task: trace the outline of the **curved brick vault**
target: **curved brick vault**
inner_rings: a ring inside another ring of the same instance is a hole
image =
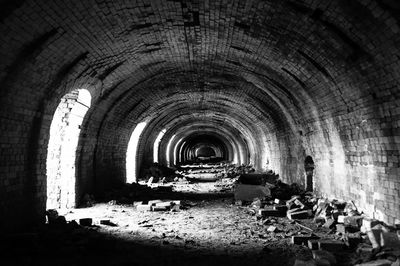
[[[392,223],[400,216],[399,152],[400,148],[400,71],[399,5],[393,0],[365,1],[326,0],[244,1],[95,1],[43,1],[23,0],[19,1],[2,1],[0,15],[1,48],[0,79],[0,210],[6,227],[43,219],[46,199],[46,158],[50,124],[62,96],[77,89],[87,89],[92,95],[91,106],[84,119],[76,156],[77,201],[86,193],[102,193],[105,188],[124,181],[126,150],[130,136],[136,124],[144,121],[148,122],[139,143],[137,158],[139,165],[152,161],[154,141],[161,130],[167,130],[160,144],[160,160],[165,164],[168,141],[175,135],[171,145],[175,147],[180,139],[188,139],[194,134],[220,136],[232,159],[234,155],[243,163],[252,162],[258,171],[269,167],[278,173],[284,181],[304,184],[304,158],[310,155],[315,163],[315,191],[322,195],[346,200],[351,199],[368,214]],[[29,217],[15,222],[20,217]]]

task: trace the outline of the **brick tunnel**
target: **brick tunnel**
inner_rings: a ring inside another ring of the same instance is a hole
[[[23,226],[44,223],[49,198],[53,199],[54,206],[79,207],[86,194],[101,198],[108,189],[139,179],[142,171],[154,163],[172,168],[195,157],[215,157],[240,165],[252,165],[256,172],[272,170],[285,182],[306,186],[305,165],[311,161],[313,166],[312,190],[320,197],[353,201],[366,215],[392,225],[400,222],[400,36],[399,32],[400,4],[395,0],[313,1],[304,0],[266,1],[199,1],[195,0],[103,1],[62,1],[5,0],[0,3],[1,60],[0,65],[0,198],[1,228],[16,232]],[[63,195],[64,186],[59,187],[59,194],[49,196],[48,185],[58,179],[64,179],[71,191]],[[135,168],[131,178],[127,173],[127,150],[132,138],[137,140],[129,160]],[[50,171],[59,172],[52,178]]]

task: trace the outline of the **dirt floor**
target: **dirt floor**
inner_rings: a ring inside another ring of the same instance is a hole
[[[1,265],[171,265],[293,265],[296,258],[306,260],[312,257],[311,251],[306,247],[290,244],[291,236],[310,233],[286,218],[276,218],[262,219],[256,216],[254,210],[248,207],[235,205],[232,194],[228,191],[221,193],[213,182],[188,185],[178,185],[174,187],[175,191],[174,198],[181,196],[181,211],[145,212],[137,211],[133,204],[120,205],[113,202],[96,204],[92,207],[70,210],[65,213],[60,212],[69,223],[61,226],[47,226],[37,235],[32,236],[31,245],[28,236],[23,236],[23,244],[17,243],[2,259]],[[82,218],[92,218],[94,226],[80,226],[69,221],[78,221]],[[338,265],[347,265],[345,257],[340,256]],[[108,225],[101,225],[99,220],[110,220]],[[269,231],[271,225],[277,228],[273,233]]]

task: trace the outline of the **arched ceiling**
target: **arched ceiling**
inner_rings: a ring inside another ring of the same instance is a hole
[[[24,165],[23,174],[30,183],[29,172],[40,173],[39,181],[45,178],[42,162],[48,140],[48,129],[55,109],[63,95],[76,89],[88,89],[92,96],[92,105],[85,118],[80,144],[81,159],[78,173],[85,180],[102,180],[113,174],[123,176],[127,143],[134,128],[139,122],[147,122],[139,147],[139,161],[150,161],[152,145],[158,133],[165,128],[169,137],[179,132],[179,127],[194,126],[196,122],[207,124],[219,134],[229,131],[240,131],[231,135],[238,147],[248,146],[247,153],[254,153],[256,168],[272,167],[286,178],[293,179],[300,175],[298,160],[308,154],[315,154],[315,162],[327,169],[319,184],[328,191],[333,187],[342,194],[349,186],[337,187],[352,176],[353,166],[364,167],[364,161],[356,161],[355,157],[364,155],[354,154],[357,145],[367,145],[357,141],[355,137],[365,138],[372,153],[390,153],[385,144],[398,129],[391,122],[397,115],[399,94],[400,66],[399,6],[392,0],[367,1],[361,0],[288,0],[280,1],[250,0],[214,1],[182,0],[102,1],[98,0],[42,1],[28,0],[18,1],[4,0],[0,14],[0,31],[2,38],[0,70],[0,99],[1,139],[14,145],[22,155],[3,159],[15,165]],[[16,141],[8,132],[25,136],[24,140]],[[344,177],[333,185],[329,178],[334,175]],[[350,166],[345,172],[336,173],[344,165]]]

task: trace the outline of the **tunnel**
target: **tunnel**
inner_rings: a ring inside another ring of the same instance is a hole
[[[0,3],[1,60],[0,65],[0,198],[1,228],[11,232],[18,231],[22,226],[44,224],[46,209],[81,207],[88,195],[101,199],[112,189],[139,181],[148,167],[156,165],[173,169],[190,162],[202,163],[210,160],[254,167],[256,174],[272,170],[284,183],[295,183],[318,196],[352,202],[366,215],[392,225],[400,223],[400,5],[394,0],[317,1],[297,0],[271,1],[252,0],[212,1],[185,0],[101,1],[97,0],[43,1],[26,0],[14,1],[5,0]],[[85,101],[77,96],[86,93]]]

